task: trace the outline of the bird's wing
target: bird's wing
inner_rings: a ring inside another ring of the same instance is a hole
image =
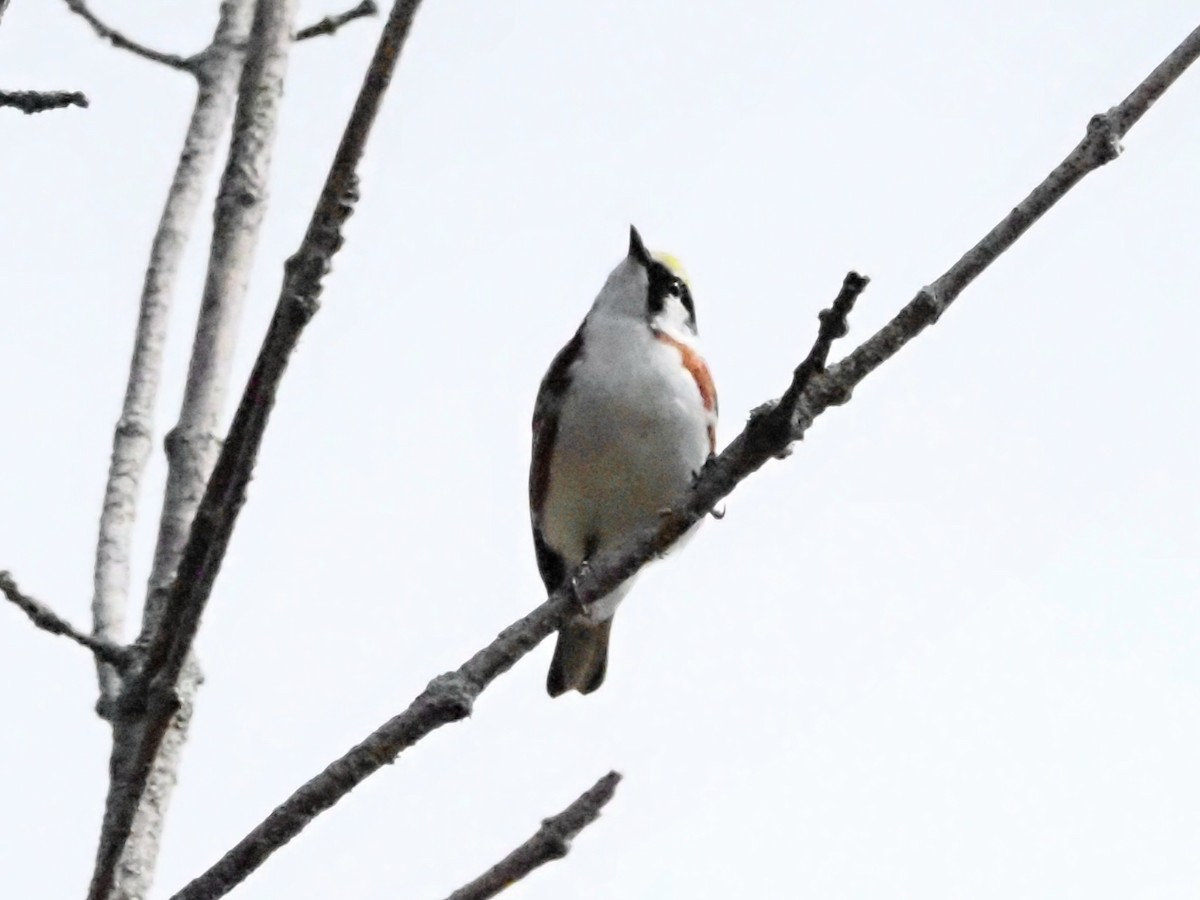
[[[555,357],[541,383],[535,404],[532,428],[532,450],[529,483],[530,514],[539,571],[548,590],[552,591],[561,586],[567,575],[565,560],[544,541],[540,525],[540,515],[549,488],[550,468],[563,395],[570,382],[570,370],[582,355],[583,325]]]

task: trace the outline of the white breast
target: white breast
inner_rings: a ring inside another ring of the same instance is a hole
[[[560,411],[547,493],[540,520],[544,540],[574,568],[589,554],[616,546],[637,526],[650,523],[685,492],[709,453],[708,425],[710,420],[694,379],[684,367],[679,350],[657,340],[643,321],[592,315],[585,326],[583,357],[572,371],[571,384]],[[593,618],[608,618],[628,586],[628,582],[592,611]]]

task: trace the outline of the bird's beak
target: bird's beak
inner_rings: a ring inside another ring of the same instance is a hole
[[[651,257],[644,244],[636,228],[631,225],[630,230],[630,239],[628,255],[643,266],[648,266],[651,261]]]

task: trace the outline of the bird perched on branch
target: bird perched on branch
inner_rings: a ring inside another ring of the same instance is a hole
[[[682,496],[714,448],[718,401],[711,375],[699,351],[693,298],[681,267],[672,256],[648,253],[636,229],[631,228],[628,254],[611,273],[574,337],[555,357],[539,388],[533,419],[533,446],[529,485],[532,527],[538,566],[548,592],[565,585],[580,564],[621,543],[635,528],[654,523],[661,512]],[[587,695],[604,681],[613,613],[633,582],[631,578],[561,627],[546,685],[552,698],[572,689]]]

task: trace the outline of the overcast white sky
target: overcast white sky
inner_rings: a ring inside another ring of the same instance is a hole
[[[547,699],[548,642],[482,697],[471,720],[439,731],[327,813],[237,890],[238,898],[439,898],[492,863],[611,767],[626,775],[615,800],[570,854],[511,891],[514,898],[1195,898],[1200,891],[1200,490],[1195,335],[1200,325],[1200,72],[1190,72],[1134,130],[1121,159],[1088,179],[964,295],[945,318],[819,422],[793,456],[750,479],[684,551],[646,573],[617,618],[608,682],[595,696]],[[252,488],[197,645],[207,675],[170,818],[155,894],[163,898],[200,872],[289,793],[543,597],[528,532],[525,486],[531,406],[538,380],[625,249],[628,224],[688,265],[729,440],[754,405],[781,392],[848,268],[872,276],[843,353],[955,260],[1072,148],[1091,115],[1117,102],[1197,24],[1195,6],[1173,0],[951,2],[426,2],[363,165],[363,198],[316,317],[288,372]],[[146,256],[193,96],[190,79],[107,47],[59,3],[15,0],[0,26],[0,87],[85,90],[93,106],[28,117],[0,109],[0,567],[77,623],[87,622],[95,531]],[[1,607],[0,632],[0,868],[9,897],[81,897],[90,872],[106,780],[108,729],[95,717],[92,660]],[[294,49],[265,227],[235,369],[239,392],[381,25],[377,19]],[[195,52],[211,33],[216,3],[96,2],[98,13],[162,50]],[[178,298],[157,425],[160,436],[175,421],[207,245],[207,207]],[[165,467],[156,451],[138,525],[135,589],[145,585]],[[339,8],[308,1],[304,22]]]

